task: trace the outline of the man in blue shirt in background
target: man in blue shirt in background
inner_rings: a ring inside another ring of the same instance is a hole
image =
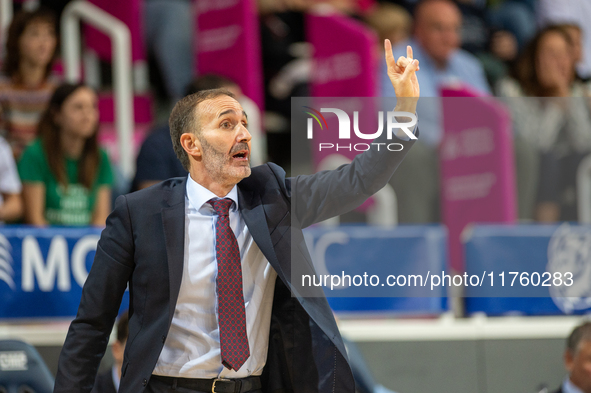
[[[407,45],[411,45],[417,58],[421,58],[421,72],[416,74],[421,88],[422,101],[418,104],[417,112],[421,119],[421,139],[399,168],[398,173],[390,182],[396,191],[399,207],[399,222],[404,223],[426,223],[439,221],[439,189],[438,156],[437,151],[443,136],[441,104],[441,100],[433,97],[440,97],[440,89],[445,86],[466,88],[478,94],[489,95],[490,91],[483,68],[476,57],[461,49],[461,36],[462,16],[456,4],[450,0],[422,0],[415,8],[414,15],[413,38],[396,46],[393,50],[395,60],[405,55]],[[394,91],[384,66],[382,68],[381,77],[381,96],[386,97],[395,97]]]

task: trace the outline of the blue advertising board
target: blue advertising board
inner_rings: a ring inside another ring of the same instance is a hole
[[[531,296],[513,297],[495,296],[490,287],[470,287],[465,290],[466,313],[484,312],[490,315],[505,315],[510,314],[539,315],[580,314],[591,312],[591,227],[568,224],[556,225],[474,225],[465,237],[466,268],[468,274],[479,274],[484,271],[494,272],[497,280],[500,273],[569,272],[581,284],[568,287],[529,285]],[[92,264],[101,229],[93,228],[36,228],[20,226],[0,226],[0,319],[36,318],[71,318],[76,314],[84,282]],[[361,226],[341,226],[334,228],[310,228],[305,231],[307,242],[318,272],[338,275],[343,271],[352,276],[366,274],[379,276],[382,281],[386,274],[424,274],[424,270],[443,271],[446,265],[445,228],[438,226],[401,226],[391,229]],[[376,296],[352,287],[323,288],[334,311],[397,314],[436,314],[448,310],[444,296],[425,296],[416,292],[416,288],[406,286],[394,296]],[[129,298],[126,292],[120,309],[128,308]]]
[[[5,319],[38,318],[73,318],[76,314],[81,296],[82,288],[92,264],[101,230],[97,228],[38,228],[22,226],[0,226],[0,318]],[[127,309],[129,302],[129,295],[126,291],[120,310]]]
[[[0,226],[0,319],[42,318],[71,318],[75,316],[81,296],[82,287],[91,268],[101,230],[96,228],[37,228],[22,226]],[[367,272],[370,276],[376,274],[383,280],[386,274],[424,274],[423,270],[440,271],[445,270],[446,258],[446,230],[440,226],[401,226],[389,229],[363,226],[341,226],[333,229],[311,228],[306,230],[306,239],[317,268],[321,272],[340,272],[345,270],[353,276]],[[332,307],[337,311],[362,312],[396,314],[437,314],[447,310],[444,288],[439,291],[440,296],[417,296],[417,288],[409,286],[398,289],[395,296],[371,296],[371,292],[359,292],[359,288],[343,288],[326,292]],[[129,294],[125,293],[120,310],[127,309],[129,302]]]
[[[338,312],[357,312],[414,315],[437,314],[447,311],[446,292],[445,288],[439,288],[434,291],[428,291],[415,285],[389,286],[386,282],[388,276],[403,276],[420,275],[424,277],[426,272],[440,272],[446,269],[447,247],[447,236],[445,228],[439,225],[403,225],[392,228],[359,225],[342,226],[328,228],[322,227],[308,228],[303,232],[318,275],[326,275],[360,277],[366,276],[368,283],[370,277],[375,276],[379,281],[378,285],[343,285],[332,287],[322,286],[332,308]]]
[[[489,315],[506,315],[510,314],[531,315],[547,315],[580,314],[591,312],[591,226],[564,223],[560,225],[475,225],[466,232],[464,239],[466,269],[468,274],[479,274],[485,271],[494,273],[495,287],[488,286],[467,288],[465,302],[467,315],[482,311]],[[525,291],[524,296],[512,297],[504,296],[506,288],[511,285]],[[505,288],[501,288],[501,273],[503,276]],[[572,277],[572,285],[564,285],[570,282],[567,277]]]

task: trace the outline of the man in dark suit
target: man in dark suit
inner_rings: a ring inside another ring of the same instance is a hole
[[[569,375],[563,382],[561,386],[555,393],[591,393],[591,322],[586,322],[573,329],[566,342],[566,347],[564,355],[565,366]]]
[[[90,392],[123,294],[128,284],[130,293],[129,336],[125,351],[119,393],[180,391],[187,392],[353,392],[355,386],[344,346],[328,303],[320,288],[314,293],[303,296],[294,284],[299,273],[314,274],[311,259],[304,242],[302,228],[353,209],[386,184],[414,141],[398,140],[404,146],[401,151],[371,149],[336,170],[287,179],[282,168],[270,163],[251,169],[249,165],[250,140],[246,115],[231,93],[221,90],[209,90],[186,97],[177,103],[170,116],[171,135],[175,152],[189,173],[188,177],[170,179],[147,189],[119,197],[98,243],[94,263],[84,286],[79,311],[69,330],[59,361],[54,392]],[[386,59],[393,84],[399,99],[395,110],[415,113],[419,90],[415,72],[419,68],[409,46],[407,56],[394,60],[388,40]],[[376,142],[389,142],[384,132]]]

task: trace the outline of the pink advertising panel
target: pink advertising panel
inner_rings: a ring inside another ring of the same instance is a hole
[[[377,96],[378,61],[379,51],[377,47],[378,40],[374,33],[365,26],[349,17],[339,14],[309,14],[306,19],[306,32],[308,40],[313,46],[313,59],[311,93],[314,98],[312,106],[319,111],[323,108],[338,108],[345,111],[349,116],[353,127],[353,114],[356,110],[359,115],[359,128],[368,132],[377,130],[377,111],[379,107],[379,100],[361,100],[356,97],[373,97]],[[337,116],[331,113],[323,113],[328,129],[334,132],[322,132],[314,134],[314,140],[318,142],[336,142],[336,132],[339,128]],[[329,155],[334,155],[335,151],[314,151],[314,160],[317,166]],[[353,150],[339,149],[336,153],[348,159],[354,158],[360,152]],[[359,138],[352,133],[351,138],[347,143],[368,142]]]
[[[464,262],[461,233],[469,223],[514,223],[517,217],[513,145],[510,115],[500,103],[490,98],[476,97],[472,92],[462,89],[458,90],[442,89],[442,97],[444,136],[440,149],[441,190],[442,218],[449,231],[449,259],[451,268],[459,272],[464,272]]]
[[[308,40],[314,48],[314,63],[312,79],[312,97],[373,97],[377,94],[378,62],[378,40],[374,33],[359,22],[347,16],[335,13],[326,15],[320,14],[311,14],[306,17],[306,32]]]
[[[263,110],[264,99],[263,86],[262,59],[260,44],[260,37],[259,24],[255,0],[199,0],[195,2],[197,19],[196,48],[195,64],[199,75],[214,73],[224,76],[238,83],[243,93],[251,99]]]
[[[120,20],[129,27],[131,36],[132,61],[145,60],[145,50],[143,38],[143,29],[142,25],[143,15],[143,0],[89,0],[89,2],[99,7]],[[89,26],[85,26],[85,37],[86,45],[96,51],[100,58],[106,61],[110,61],[112,56],[111,49],[111,41],[109,37],[101,32]]]

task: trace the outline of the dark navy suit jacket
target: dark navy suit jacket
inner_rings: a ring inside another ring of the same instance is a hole
[[[400,152],[370,150],[356,157],[351,163],[330,171],[290,178],[277,165],[270,163],[253,168],[251,176],[238,183],[239,208],[253,238],[278,275],[274,295],[267,361],[262,377],[263,391],[269,393],[354,392],[355,386],[343,343],[330,308],[321,288],[308,290],[305,294],[293,282],[301,281],[301,274],[314,274],[312,261],[305,244],[302,229],[312,224],[354,209],[385,185],[414,142],[396,140],[405,146]],[[185,199],[186,177],[170,179],[144,190],[119,197],[98,242],[95,260],[84,286],[78,314],[71,325],[60,357],[54,392],[91,392],[100,361],[105,351],[123,294],[129,284],[130,295],[129,334],[125,352],[119,393],[139,393],[146,387],[158,359],[170,327],[182,279],[185,230]],[[382,142],[390,143],[383,132]]]
[[[100,374],[98,374],[94,384],[93,391],[92,389],[91,393],[117,393],[117,390],[115,386],[113,381],[112,368],[109,369]]]

